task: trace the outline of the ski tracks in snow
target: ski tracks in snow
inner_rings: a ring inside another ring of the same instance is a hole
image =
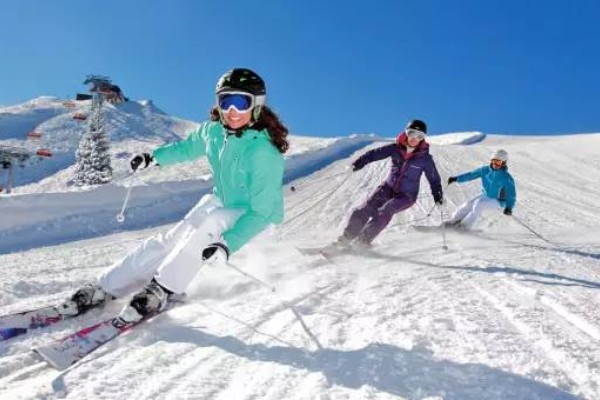
[[[501,253],[491,249],[484,257],[467,249],[461,250],[464,260],[471,260],[479,266],[465,268],[472,276],[463,281],[498,313],[512,329],[506,328],[512,343],[507,344],[507,348],[529,353],[522,368],[527,375],[542,377],[550,383],[569,391],[576,387],[575,393],[592,399],[600,386],[600,351],[598,346],[600,330],[595,316],[598,305],[596,292],[600,287],[600,283],[575,277],[577,270],[560,267],[565,256],[549,250],[538,250],[539,254],[526,260],[525,265],[506,266],[490,260],[507,258],[518,261],[517,254],[529,251],[526,246],[507,248]],[[573,256],[579,259],[575,264],[579,266],[597,264],[596,260]],[[481,279],[470,279],[480,270]],[[540,258],[545,266],[540,266]]]
[[[332,260],[289,253],[296,247],[325,245],[338,236],[353,208],[363,203],[388,172],[388,163],[373,163],[356,173],[342,174],[351,160],[343,159],[307,178],[293,182],[295,192],[286,192],[286,221],[276,232],[278,240],[273,239],[261,277],[279,288],[276,294],[232,276],[203,270],[201,274],[220,276],[220,280],[203,288],[198,297],[116,340],[61,374],[35,363],[27,352],[32,345],[63,335],[76,326],[89,322],[87,317],[1,345],[0,382],[0,398],[120,398],[351,399],[443,398],[448,399],[573,399],[575,395],[590,400],[600,397],[599,311],[600,261],[598,245],[555,247],[508,223],[468,234],[447,231],[449,251],[443,251],[441,237],[437,232],[423,233],[408,228],[418,220],[431,225],[439,223],[439,212],[426,217],[433,205],[428,184],[423,180],[419,200],[413,208],[397,215],[371,251],[341,255]],[[4,256],[0,260],[24,266],[3,282],[0,303],[6,311],[63,297],[153,232],[147,230]],[[536,230],[546,234],[545,222],[567,227],[568,211],[556,208],[561,193],[547,179],[520,190],[523,214]],[[443,179],[474,166],[472,160],[485,162],[489,148],[444,146],[433,149]],[[446,189],[446,212],[479,191],[478,186],[453,186]],[[540,172],[523,161],[519,182],[534,181]],[[572,214],[590,226],[600,223],[599,216],[585,210]],[[239,259],[249,261],[248,272],[254,273],[252,258],[242,251]],[[543,218],[532,218],[538,207]],[[551,192],[551,200],[542,199]]]

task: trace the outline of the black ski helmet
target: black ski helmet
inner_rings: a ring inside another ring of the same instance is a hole
[[[420,120],[412,120],[407,124],[406,129],[414,129],[422,132],[426,134],[427,132],[427,128],[426,123]]]
[[[215,92],[217,94],[229,91],[242,91],[257,96],[262,96],[266,95],[266,87],[264,81],[258,74],[251,70],[246,68],[235,68],[228,71],[220,77],[217,83]]]

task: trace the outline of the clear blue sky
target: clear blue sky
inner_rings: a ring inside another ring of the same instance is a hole
[[[259,72],[268,83],[268,101],[294,133],[323,136],[373,132],[383,136],[394,136],[411,117],[425,119],[432,133],[478,130],[488,133],[537,134],[600,132],[600,1],[596,0],[470,0],[372,0],[366,1],[338,0],[173,0],[165,1],[117,0],[93,1],[3,0],[0,7],[0,105],[10,105],[42,95],[65,97],[87,90],[82,81],[87,73],[109,75],[131,99],[153,99],[158,106],[171,114],[198,121],[206,120],[207,110],[214,101],[214,85],[219,76],[230,67],[247,66]]]

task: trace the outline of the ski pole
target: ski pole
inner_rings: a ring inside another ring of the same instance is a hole
[[[225,262],[226,265],[235,270],[241,274],[254,281],[268,288],[273,292],[275,292],[276,288],[259,279],[252,275],[244,271],[232,264],[228,262]]]
[[[309,183],[313,184],[324,180],[329,180],[331,179],[348,173],[352,170],[348,168],[348,169],[342,172],[337,173],[333,174],[317,179],[311,180],[308,182],[305,184]],[[297,185],[292,185],[290,188],[291,191],[294,192],[297,190]],[[303,184],[299,187],[301,188],[306,185],[304,184]]]
[[[120,213],[116,216],[117,221],[120,223],[124,222],[125,218],[124,213],[128,203],[130,196],[131,190],[132,190],[135,173],[136,172],[133,172],[130,177],[129,186],[126,193],[125,199],[122,206]]]
[[[441,228],[442,237],[443,241],[443,246],[441,247],[445,250],[448,250],[446,239],[445,224],[443,212],[443,206],[441,203],[439,206],[440,210]]]
[[[531,228],[526,224],[520,220],[520,219],[513,215],[512,218],[529,231],[537,237],[546,242],[551,244],[555,244],[542,236]]]

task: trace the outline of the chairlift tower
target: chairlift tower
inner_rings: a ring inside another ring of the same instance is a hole
[[[125,101],[125,99],[122,93],[120,88],[116,85],[114,85],[109,77],[100,75],[95,75],[87,75],[85,81],[84,79],[84,84],[89,85],[89,92],[94,96],[98,96],[102,101],[105,100],[111,103],[119,103]]]
[[[29,159],[30,155],[26,149],[18,147],[12,146],[6,146],[2,145],[0,148],[0,168],[3,170],[8,170],[8,176],[6,186],[6,193],[11,193],[14,179],[13,170],[14,164],[17,163],[22,164]]]
[[[22,147],[12,146],[0,145],[0,175],[3,170],[8,170],[8,176],[6,184],[6,193],[11,194],[14,182],[14,168],[17,164],[21,168],[25,167],[26,162],[31,161],[31,157],[37,157],[37,162],[41,161],[44,157],[52,157],[52,153],[49,149],[43,148],[33,151],[27,149]]]
[[[103,92],[108,90],[112,85],[111,79],[109,77],[100,75],[95,75],[91,74],[86,76],[86,78],[83,83],[86,85],[89,85],[89,92],[93,93],[98,92]]]

